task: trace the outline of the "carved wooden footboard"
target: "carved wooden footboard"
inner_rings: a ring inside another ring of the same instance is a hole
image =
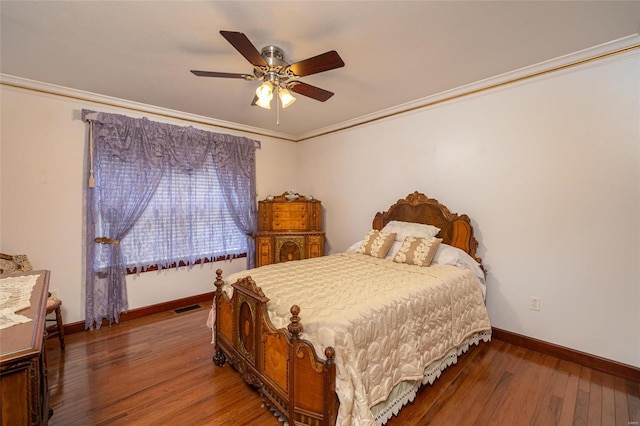
[[[223,290],[222,270],[217,270],[215,303],[216,315],[215,327],[216,353],[213,359],[215,364],[222,367],[227,359],[240,373],[248,383],[256,387],[267,405],[281,413],[291,425],[311,425],[315,426],[334,425],[337,415],[338,403],[335,391],[335,379],[336,373],[334,361],[335,351],[330,347],[325,349],[326,361],[319,360],[311,343],[298,337],[303,329],[299,316],[300,308],[295,305],[291,307],[291,322],[286,329],[276,329],[268,317],[266,304],[269,300],[249,275],[232,284],[234,292],[230,299]]]

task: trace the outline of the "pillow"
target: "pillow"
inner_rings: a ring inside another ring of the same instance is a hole
[[[420,266],[425,267],[429,266],[439,247],[441,245],[442,239],[433,237],[423,238],[419,238],[412,236],[406,237],[399,251],[393,259],[394,262]]]
[[[362,244],[363,240],[361,240],[354,243],[347,248],[346,247],[345,252],[357,252],[360,247]]]
[[[31,271],[32,267],[26,255],[2,255],[0,258],[0,274],[10,274],[16,272]]]
[[[360,247],[357,252],[369,255],[378,258],[384,258],[389,250],[395,239],[396,235],[395,233],[388,233],[376,230],[371,230],[365,237]]]
[[[403,242],[396,241],[394,240],[392,244],[385,257],[385,259],[392,260],[395,256],[401,247]],[[361,245],[363,241],[361,240],[349,246],[344,252],[357,252]]]
[[[432,264],[447,264],[459,267],[465,269],[470,269],[484,285],[485,279],[484,272],[478,263],[466,252],[458,248],[445,244],[441,244],[432,260]]]
[[[382,231],[389,233],[397,233],[396,241],[404,242],[407,236],[412,236],[422,238],[436,237],[440,231],[440,228],[430,225],[416,223],[396,221],[390,221],[383,227]]]

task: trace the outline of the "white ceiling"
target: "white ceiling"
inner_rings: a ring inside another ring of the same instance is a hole
[[[640,27],[640,1],[339,1],[256,2],[182,1],[10,1],[0,1],[0,72],[4,75],[39,81],[184,112],[277,133],[294,140],[307,135],[449,90],[637,33]],[[190,69],[251,74],[252,66],[218,33],[222,30],[243,32],[259,50],[270,43],[282,48],[289,64],[335,49],[346,63],[345,67],[301,78],[305,82],[336,93],[325,104],[300,95],[292,107],[280,111],[280,125],[276,125],[276,105],[270,110],[249,106],[258,83],[236,79],[194,77]]]

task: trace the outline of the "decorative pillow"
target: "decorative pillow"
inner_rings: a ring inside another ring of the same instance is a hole
[[[443,239],[433,237],[425,238],[418,238],[411,236],[405,238],[402,246],[392,261],[399,263],[405,263],[425,267],[429,266],[439,247]]]
[[[396,235],[395,233],[388,233],[376,230],[371,230],[365,237],[360,247],[357,252],[369,255],[378,258],[384,258],[389,250],[395,239]]]
[[[31,271],[32,267],[26,255],[2,255],[0,258],[0,274],[8,274],[16,272]]]
[[[390,221],[383,227],[382,231],[389,233],[396,233],[396,241],[404,242],[407,236],[412,236],[422,238],[436,237],[440,231],[440,228],[431,225],[398,221]]]
[[[395,256],[401,247],[403,242],[394,241],[387,253],[384,259],[392,260]],[[362,239],[347,248],[344,252],[357,252],[362,244]],[[433,261],[435,263],[435,257]],[[436,257],[437,259],[437,254]]]

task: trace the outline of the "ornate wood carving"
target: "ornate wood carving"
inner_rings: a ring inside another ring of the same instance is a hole
[[[263,266],[268,264],[324,256],[324,234],[322,230],[322,206],[320,201],[312,198],[299,195],[291,196],[289,200],[286,193],[279,196],[271,197],[258,203],[258,218],[259,231],[254,236],[256,243],[256,267]]]
[[[327,360],[327,364],[333,364],[335,360],[335,349],[332,347],[327,347],[324,352]]]
[[[300,321],[300,317],[297,315],[300,313],[300,309],[298,305],[293,305],[290,309],[292,316],[290,319],[291,323],[287,327],[291,335],[291,340],[299,340],[299,334],[303,332],[303,327]]]
[[[213,360],[214,364],[220,367],[224,366],[226,362],[226,357],[223,351],[218,350],[213,357]]]
[[[438,237],[443,239],[443,243],[457,247],[465,251],[481,264],[481,259],[476,254],[478,243],[474,236],[470,218],[465,214],[460,215],[452,212],[437,200],[429,198],[425,195],[416,191],[410,194],[404,199],[400,199],[385,212],[379,212],[375,215],[372,228],[380,230],[390,221],[394,220],[434,225],[441,229]]]
[[[291,307],[291,322],[287,329],[276,329],[268,318],[266,304],[269,299],[250,277],[246,277],[232,284],[234,291],[232,298],[228,298],[220,285],[222,274],[217,271],[216,292],[216,341],[218,352],[214,358],[216,365],[224,365],[225,359],[238,371],[245,381],[258,389],[267,405],[283,413],[290,424],[325,426],[334,426],[337,413],[337,407],[335,389],[335,367],[334,358],[335,352],[332,347],[325,350],[326,361],[319,359],[311,343],[299,338],[303,328],[300,316],[300,308],[295,305]],[[229,339],[219,325],[233,323],[233,338]],[[227,305],[233,306],[233,309],[225,309]]]
[[[255,366],[256,358],[256,354],[255,350],[256,342],[256,334],[255,313],[256,309],[255,304],[255,300],[252,301],[243,295],[238,295],[239,300],[238,304],[239,308],[237,317],[236,336],[238,342],[237,347],[241,352],[245,359]]]
[[[224,284],[224,280],[222,279],[222,275],[223,271],[221,269],[217,269],[216,272],[216,279],[214,283],[217,292],[221,292],[222,291],[222,287]]]
[[[304,249],[305,243],[305,236],[293,236],[289,235],[284,237],[275,236],[275,244],[276,246],[275,251],[277,258],[277,263],[281,263],[294,260],[300,260],[306,258]]]
[[[249,276],[240,279],[236,282],[231,285],[237,289],[244,290],[243,292],[245,293],[258,295],[263,300],[265,296],[261,288],[257,286],[254,280]]]
[[[286,338],[286,332],[283,330],[269,330],[264,327],[261,342],[262,363],[261,367],[267,381],[274,383],[284,395],[288,395],[289,391],[290,364],[290,354],[288,348],[289,342]]]

